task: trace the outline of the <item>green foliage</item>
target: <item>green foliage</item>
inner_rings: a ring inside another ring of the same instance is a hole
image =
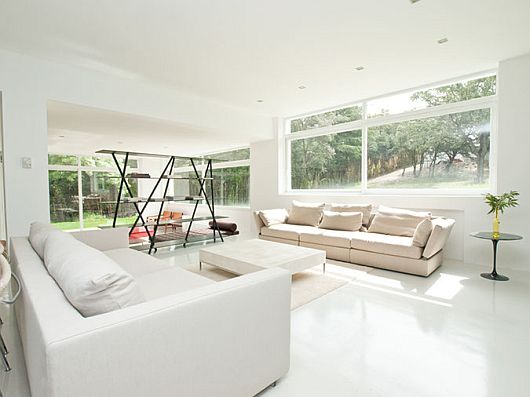
[[[512,191],[499,195],[495,195],[489,194],[485,195],[485,203],[489,205],[490,209],[488,213],[489,214],[493,213],[494,211],[497,216],[499,211],[503,213],[506,208],[518,206],[518,200],[519,192],[511,190]]]
[[[293,120],[291,122],[291,132],[296,132],[316,128],[334,125],[352,121],[359,120],[362,118],[362,106],[353,106],[346,108],[340,109],[302,118]]]

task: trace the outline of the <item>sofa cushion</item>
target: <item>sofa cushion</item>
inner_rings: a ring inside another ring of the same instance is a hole
[[[289,215],[286,209],[277,209],[263,210],[258,213],[265,226],[270,226],[276,224],[282,224],[286,222]]]
[[[325,205],[324,203],[305,203],[293,200],[290,212],[286,223],[298,225],[318,226],[321,218],[323,209]]]
[[[347,248],[351,247],[350,241],[352,237],[361,232],[347,231],[333,230],[319,229],[319,233],[300,233],[300,241],[306,243],[318,244],[336,247]]]
[[[372,208],[372,204],[340,204],[332,203],[330,206],[330,210],[336,212],[362,212],[362,224],[366,226],[369,225]]]
[[[352,235],[351,242],[351,248],[357,250],[367,251],[371,252],[417,259],[421,258],[423,249],[412,244],[413,240],[412,237],[395,236],[383,234],[358,232]]]
[[[152,300],[171,295],[177,294],[185,291],[216,283],[214,281],[181,268],[172,266],[168,268],[144,274],[136,278],[140,290],[147,301]],[[156,261],[160,261],[159,260],[152,258]]]
[[[413,236],[413,245],[420,247],[425,247],[426,244],[430,236],[433,229],[433,224],[431,219],[426,219],[421,222],[417,226]]]
[[[144,299],[133,277],[122,269],[119,265],[102,252],[88,246],[82,243],[66,233],[51,233],[46,240],[44,255],[49,274],[53,277],[71,304],[85,317],[105,313],[143,302]]]
[[[359,231],[362,225],[363,214],[360,212],[336,212],[328,211],[324,210],[321,222],[318,228],[325,229],[337,230],[350,231]]]
[[[168,263],[143,252],[128,248],[120,248],[103,251],[103,253],[115,262],[135,279],[146,274],[168,269],[172,266]]]
[[[299,237],[301,233],[312,233],[316,234],[319,233],[319,229],[315,227],[303,225],[280,224],[276,224],[269,227],[263,227],[261,230],[261,234],[265,236],[273,237],[295,241],[299,241]]]
[[[417,212],[403,209],[399,209],[382,206],[380,206],[377,213],[371,222],[368,231],[372,233],[377,233],[401,236],[412,237],[419,223],[426,219],[430,219],[432,213],[428,212]]]
[[[50,233],[54,231],[61,232],[49,223],[36,222],[32,222],[30,226],[29,239],[31,245],[34,250],[41,259],[44,259],[44,249],[47,237]]]

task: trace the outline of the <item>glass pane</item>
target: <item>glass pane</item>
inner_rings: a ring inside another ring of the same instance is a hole
[[[50,214],[51,222],[57,227],[65,230],[76,229],[80,229],[79,216],[79,206],[77,171],[49,171]]]
[[[224,152],[207,155],[204,157],[209,158],[214,160],[233,161],[250,159],[250,148],[245,148],[241,149]]]
[[[361,175],[362,135],[360,130],[346,132],[291,141],[291,189],[356,189],[360,188]]]
[[[116,169],[116,165],[112,157],[108,156],[85,156],[80,159],[81,166],[90,167],[107,168],[111,168]],[[138,168],[138,159],[129,158],[128,163],[128,168]],[[117,156],[118,161],[121,167],[124,163],[124,156]]]
[[[72,165],[77,166],[77,157],[73,155],[65,155],[49,154],[48,157],[48,164],[51,165]]]
[[[249,202],[249,186],[250,166],[244,166],[242,167],[235,167],[216,169],[214,168],[213,173],[214,181],[213,186],[215,197],[215,204],[229,206],[248,206]],[[175,196],[198,195],[200,191],[199,183],[195,178],[188,180],[175,180],[174,185]],[[205,186],[208,198],[211,198],[210,182],[208,179]],[[184,177],[194,177],[195,173],[179,173],[178,175]]]
[[[290,123],[290,132],[292,133],[322,127],[335,125],[362,119],[362,106],[360,105],[350,107],[331,111],[323,113],[292,120]]]
[[[368,128],[368,188],[439,188],[454,189],[487,188],[489,183],[490,117],[490,109],[482,109],[419,120],[416,120]]]
[[[120,178],[114,178],[119,175],[116,173],[105,172],[83,171],[82,176],[83,206],[83,212],[84,228],[94,228],[94,227],[111,225],[113,220],[116,202],[120,184]],[[117,224],[129,224],[134,222],[137,213],[132,203],[122,203],[120,205]],[[129,179],[128,182],[134,197],[138,194],[138,179]],[[129,197],[124,186],[123,189],[122,197]]]
[[[495,95],[496,91],[496,76],[489,76],[481,78],[465,81],[453,84],[435,88],[395,95],[373,100],[367,102],[367,117],[371,118],[391,114],[397,114],[409,111],[417,110],[449,103],[454,103],[487,96]]]

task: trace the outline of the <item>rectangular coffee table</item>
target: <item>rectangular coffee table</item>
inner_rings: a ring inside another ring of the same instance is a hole
[[[203,248],[199,251],[200,266],[206,264],[214,266],[235,274],[240,275],[274,267],[280,267],[287,270],[292,274],[314,267],[318,265],[323,265],[323,271],[325,272],[326,255],[325,251],[256,239],[237,242],[227,242],[214,245]]]

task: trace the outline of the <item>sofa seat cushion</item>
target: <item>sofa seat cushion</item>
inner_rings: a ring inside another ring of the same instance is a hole
[[[118,248],[120,249],[115,249],[104,251],[104,254],[114,261],[129,274],[136,278],[145,274],[152,273],[172,267],[169,263],[163,261],[155,258],[145,253],[129,248]]]
[[[178,267],[171,267],[165,269],[143,274],[142,276],[136,277],[136,281],[144,297],[148,301],[176,294],[193,289],[216,283],[214,281]]]
[[[421,258],[424,249],[413,245],[413,237],[396,236],[376,233],[357,232],[351,237],[351,247],[352,249],[384,254],[388,255],[399,256],[416,259]]]
[[[265,236],[273,237],[290,240],[299,241],[299,237],[301,233],[312,233],[319,234],[319,229],[315,227],[311,226],[302,225],[286,224],[277,224],[266,227],[262,227],[261,234]]]
[[[347,248],[351,248],[351,242],[352,237],[360,232],[333,230],[328,230],[320,229],[318,233],[301,233],[300,238],[300,242],[308,243],[324,245],[336,247]]]

